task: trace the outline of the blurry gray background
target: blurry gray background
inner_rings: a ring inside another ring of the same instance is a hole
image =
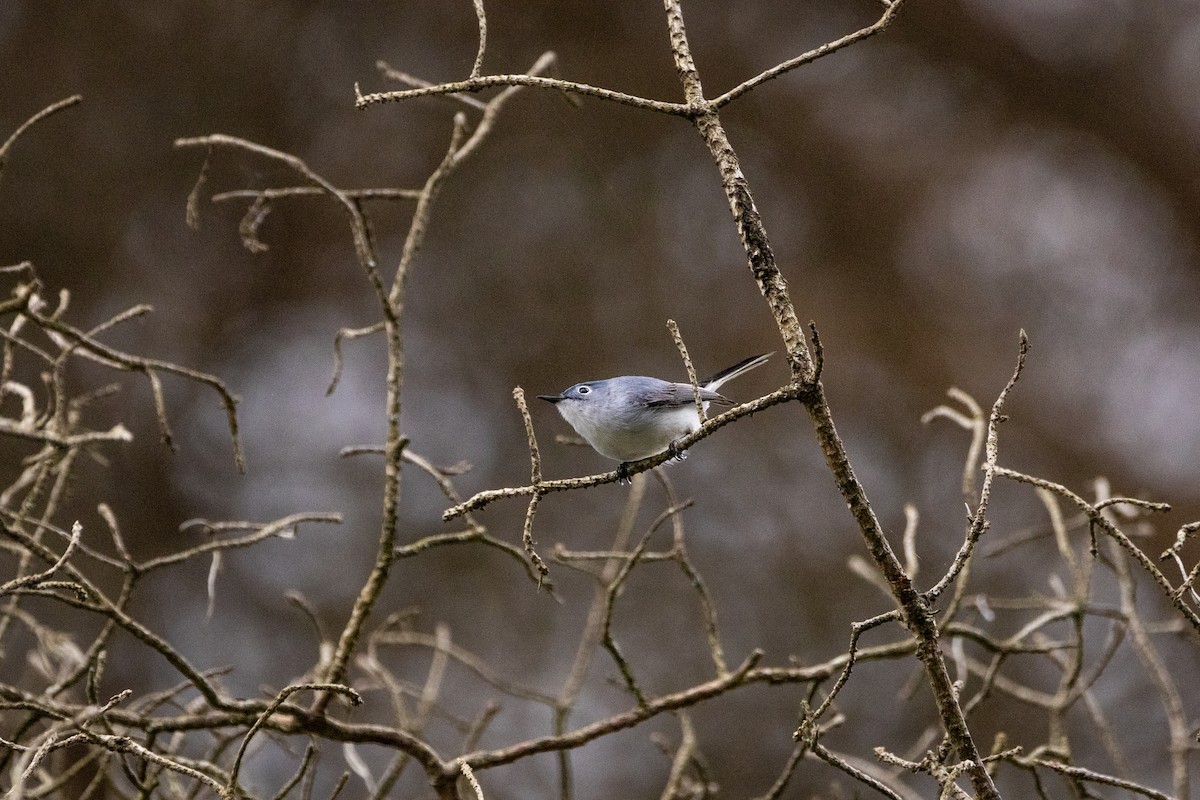
[[[825,382],[842,435],[878,514],[898,542],[906,501],[921,510],[922,586],[944,571],[965,527],[959,484],[966,432],[920,419],[955,384],[989,405],[1011,372],[1022,326],[1034,347],[1001,432],[1001,463],[1062,482],[1087,496],[1093,476],[1108,475],[1116,492],[1172,502],[1144,549],[1157,555],[1181,524],[1199,517],[1200,277],[1200,7],[1184,0],[911,0],[887,33],[767,84],[722,113],[802,319],[816,321],[826,347]],[[299,511],[342,511],[347,520],[227,557],[213,620],[204,621],[206,562],[189,565],[144,587],[139,614],[201,667],[237,665],[227,683],[242,695],[287,683],[315,660],[316,638],[282,593],[296,587],[339,629],[374,556],[382,482],[378,459],[338,460],[339,447],[382,440],[382,341],[349,342],[343,385],[327,399],[334,331],[378,319],[341,213],[326,202],[279,203],[261,231],[270,251],[253,256],[236,236],[243,206],[204,203],[199,233],[184,226],[184,207],[203,153],[172,149],[175,137],[224,132],[295,154],[340,187],[418,186],[444,153],[455,102],[433,98],[354,111],[353,92],[399,88],[377,76],[376,59],[434,82],[465,77],[476,54],[475,14],[463,2],[6,2],[0,3],[0,137],[48,103],[81,92],[85,103],[36,127],[18,143],[0,184],[0,264],[31,259],[51,290],[71,288],[75,322],[87,327],[132,304],[151,303],[158,313],[110,334],[115,345],[221,375],[238,395],[250,472],[235,475],[220,406],[205,388],[169,380],[168,404],[181,452],[160,446],[144,382],[97,408],[96,427],[126,419],[137,441],[81,468],[67,512],[100,531],[95,502],[110,502],[136,552],[148,556],[202,541],[177,525],[190,517],[263,520]],[[414,449],[438,463],[472,462],[463,492],[526,482],[529,461],[510,389],[551,394],[578,380],[628,373],[684,378],[664,320],[677,320],[702,375],[780,343],[747,267],[711,160],[688,123],[589,99],[578,109],[553,93],[526,90],[508,106],[488,143],[446,186],[409,285],[404,427]],[[730,660],[763,646],[769,663],[818,662],[844,650],[850,624],[891,606],[845,566],[863,548],[799,407],[778,407],[720,432],[669,471],[681,494],[698,500],[686,517],[693,556],[717,602]],[[447,619],[455,642],[489,657],[500,671],[556,692],[592,592],[586,579],[552,564],[564,603],[536,593],[516,564],[490,550],[466,548],[399,563],[377,614],[419,604],[423,630]],[[669,100],[680,99],[659,2],[490,2],[486,72],[523,72],[547,48],[559,53],[558,76]],[[869,23],[878,12],[869,0],[742,2],[686,2],[692,49],[710,97],[785,58]],[[671,691],[709,674],[693,594],[668,566],[637,571],[617,612],[617,634],[648,691]],[[765,791],[789,752],[800,690],[753,687],[695,712],[711,773],[734,798]],[[897,700],[917,665],[863,665],[841,700],[850,721],[826,743],[867,756],[876,744],[903,750],[932,718],[922,690],[904,712]],[[656,796],[670,767],[647,734],[678,731],[666,717],[576,754],[581,798]],[[536,527],[540,547],[604,548],[622,510],[623,487],[546,497]],[[1137,662],[1125,652],[1102,696],[1114,708],[1147,710],[1128,755],[1165,789],[1165,736]],[[979,587],[1007,596],[1050,592],[1038,544],[977,565]],[[610,468],[592,451],[552,444],[567,425],[542,403],[532,409],[550,478]],[[480,775],[489,799],[552,796],[553,758],[541,757]],[[276,165],[224,151],[214,159],[210,190],[288,185],[296,179]],[[403,540],[441,531],[442,498],[412,470],[404,475]],[[991,538],[997,542],[1044,518],[1040,503],[1025,487],[998,485]],[[166,664],[124,641],[128,662],[109,661],[108,688],[161,688],[176,682]],[[628,707],[609,657],[598,655],[575,724]],[[501,746],[548,730],[548,712],[508,700],[483,745]],[[999,700],[979,722],[983,747],[1001,727],[1019,744],[1045,740],[1035,715]],[[411,205],[371,206],[385,267],[395,264]],[[787,797],[836,796],[832,768],[803,764]],[[786,380],[780,360],[726,387],[737,400],[767,392]],[[495,535],[518,542],[523,503],[497,504],[482,516]],[[459,670],[447,707],[470,718],[489,694]],[[409,653],[396,668],[418,681],[429,659]],[[259,765],[262,786],[277,786],[291,765]],[[433,741],[449,755],[457,735],[435,724]],[[1058,676],[1035,669],[1021,679],[1051,690]],[[662,508],[651,486],[646,522]]]

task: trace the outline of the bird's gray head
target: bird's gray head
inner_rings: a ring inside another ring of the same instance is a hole
[[[557,395],[539,395],[539,398],[551,402],[570,425],[594,447],[604,454],[608,454],[609,450],[602,442],[620,425],[629,412],[629,407],[637,404],[631,398],[627,388],[621,382],[628,379],[617,378],[577,383]]]
[[[628,400],[629,391],[617,391],[619,379],[602,380],[583,382],[573,385],[558,395],[548,396],[540,395],[539,398],[554,404],[562,416],[586,438],[590,438],[581,427],[585,428],[591,425],[604,424],[618,408],[623,400]]]
[[[568,388],[558,395],[538,395],[539,399],[543,399],[556,405],[563,404],[560,409],[574,406],[593,405],[604,402],[610,393],[609,380],[604,380],[578,383]]]

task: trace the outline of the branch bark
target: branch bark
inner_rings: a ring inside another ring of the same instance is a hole
[[[917,640],[917,656],[925,668],[944,729],[970,777],[978,797],[990,800],[1000,797],[978,751],[957,698],[938,640],[939,628],[930,605],[915,587],[890,545],[853,470],[837,430],[819,379],[802,401],[809,414],[827,464],[842,495],[858,525],[871,556],[887,580],[907,626]],[[693,119],[717,167],[746,254],[751,272],[769,306],[781,334],[794,380],[798,385],[811,377],[815,370],[785,281],[774,259],[764,225],[734,149],[721,125],[716,108],[705,99],[698,71],[690,53],[680,0],[664,0],[672,52],[689,106],[704,110]],[[895,2],[884,17],[890,20],[901,3]]]

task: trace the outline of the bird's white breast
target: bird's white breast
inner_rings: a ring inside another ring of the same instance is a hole
[[[604,456],[622,462],[632,462],[658,454],[667,449],[671,442],[699,428],[699,419],[695,407],[691,405],[674,408],[640,408],[618,415],[608,413],[597,416],[590,405],[568,402],[559,403],[558,408],[561,414],[590,445]]]

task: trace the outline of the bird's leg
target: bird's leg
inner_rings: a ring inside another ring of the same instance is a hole
[[[667,451],[670,456],[671,460],[678,461],[682,461],[687,458],[687,454],[686,450],[680,449],[676,440],[672,440],[668,446]]]
[[[618,485],[631,485],[632,481],[629,469],[629,464],[626,462],[620,462],[617,468],[617,481]]]

